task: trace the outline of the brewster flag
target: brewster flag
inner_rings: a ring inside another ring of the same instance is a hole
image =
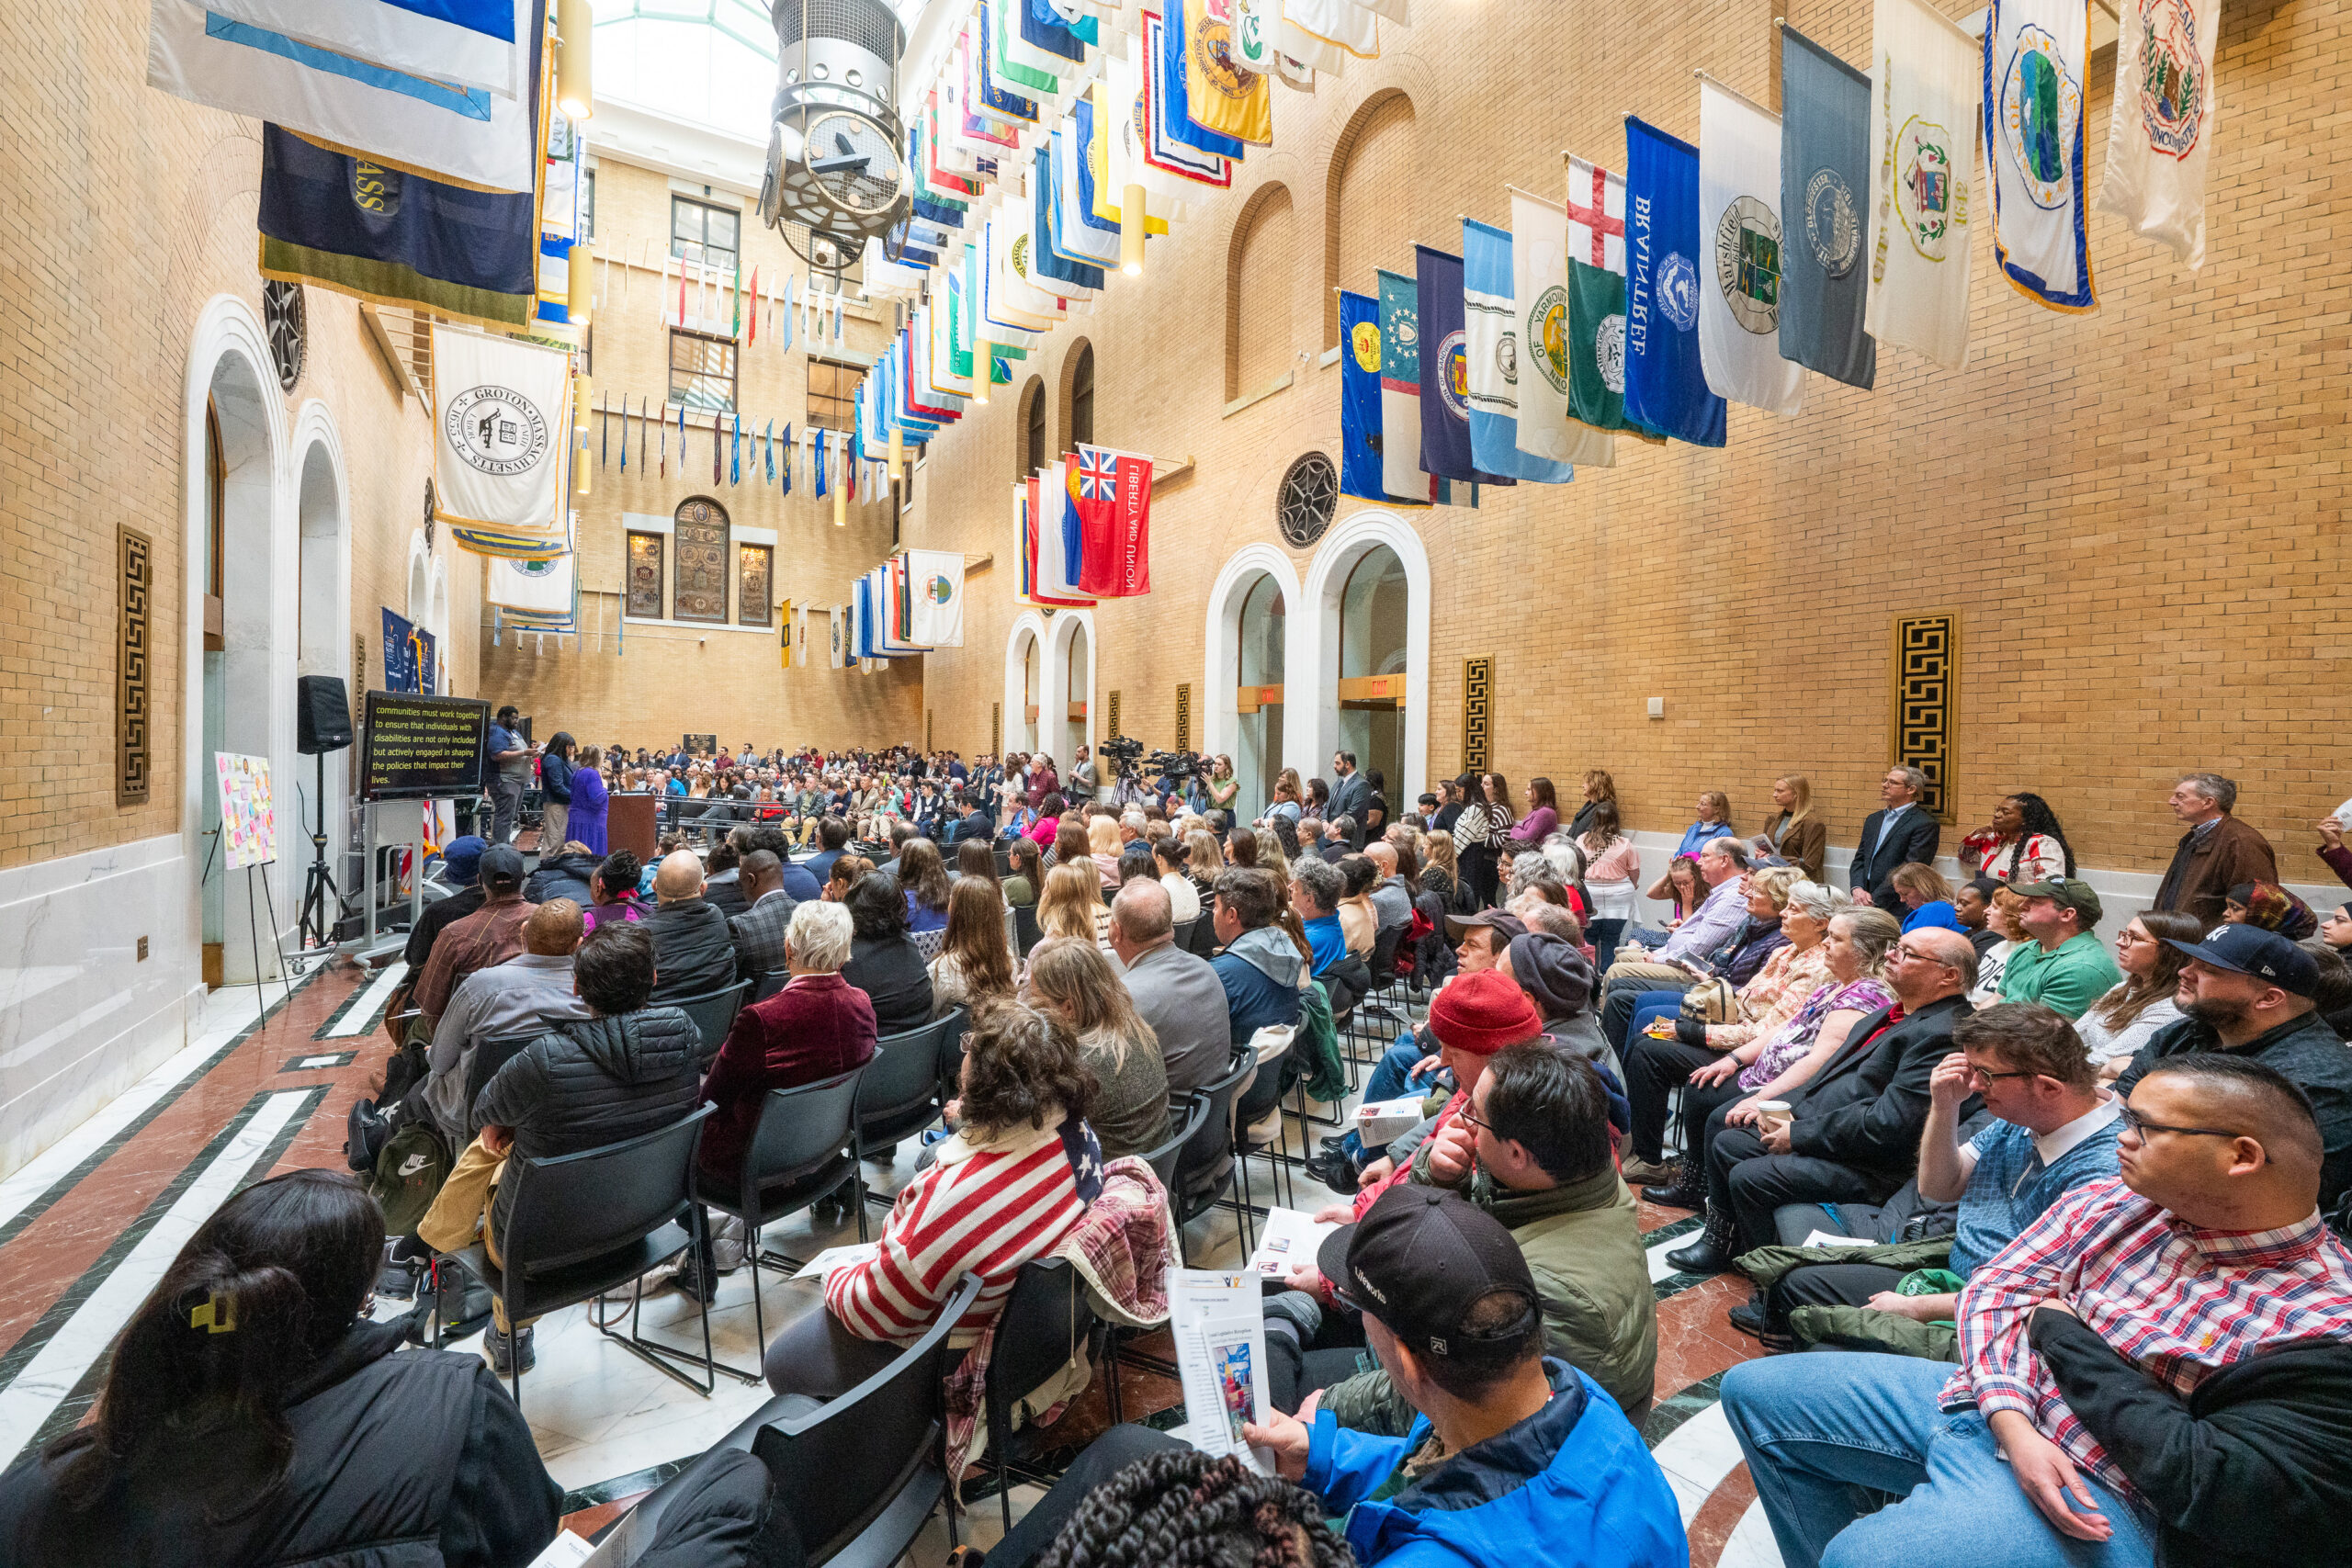
[[[2085,84],[2088,61],[2088,0],[1993,0],[1983,38],[1984,137],[1993,175],[1996,259],[2013,287],[2047,308],[2077,313],[2097,309],[2086,233]]]
[[[1625,412],[1651,430],[1696,445],[1722,446],[1725,442],[1725,404],[1706,384],[1702,367],[1697,328],[1703,288],[1698,191],[1698,153],[1687,143],[1629,115],[1626,190],[1628,279],[1627,283]]]
[[[1863,325],[1866,295],[1863,204],[1869,186],[1870,79],[1790,27],[1782,29],[1783,120],[1781,156],[1781,210],[1783,232],[1779,348],[1783,356],[1840,382],[1868,389],[1874,381],[1875,345]]]
[[[1871,184],[1871,280],[1864,325],[1878,344],[1915,347],[1949,370],[1965,363],[1968,339],[1970,184],[1974,168],[1981,61],[1978,42],[1924,0],[1875,0],[1871,124],[1875,148]]]
[[[2221,0],[2123,0],[2107,152],[2098,206],[2122,218],[2136,233],[2168,245],[2177,259],[2194,271],[2204,259],[2204,186],[2219,101],[2213,66]]]
[[[1709,257],[1701,291],[1699,334],[1702,367],[1709,386],[1719,396],[1787,417],[1800,413],[1804,399],[1803,367],[1783,359],[1779,349],[1783,233],[1781,202],[1781,128],[1778,119],[1709,80],[1701,81],[1700,221]]]
[[[1572,466],[1527,455],[1518,446],[1518,388],[1533,374],[1525,365],[1541,348],[1523,350],[1519,334],[1519,316],[1512,292],[1512,234],[1465,218],[1464,224],[1464,306],[1465,317],[1468,419],[1472,461],[1477,468],[1504,477],[1547,483],[1566,483],[1574,478]]]
[[[376,63],[208,8],[197,0],[152,0],[147,78],[149,85],[192,102],[278,124],[325,147],[384,167],[481,191],[537,193],[541,164],[537,95],[464,85],[453,71],[481,58],[469,38],[478,27],[452,27],[439,35],[445,47],[435,50],[418,33],[413,45],[439,62],[432,72],[413,72]],[[434,10],[447,19],[465,16],[486,26],[501,8],[449,0]],[[505,26],[528,28],[523,49],[544,34],[545,0],[534,0],[526,20],[508,11]]]
[[[1077,515],[1082,542],[1079,585],[1085,592],[1104,597],[1136,596],[1149,592],[1148,520],[1152,464],[1148,457],[1080,444],[1069,462],[1071,503]]]
[[[1420,344],[1418,316],[1418,290],[1415,279],[1384,270],[1378,271],[1380,312],[1379,343],[1382,356],[1381,409],[1383,483],[1390,498],[1409,504],[1430,504],[1433,502],[1435,480],[1421,469]]]
[[[1567,159],[1568,200],[1566,216],[1568,300],[1569,415],[1587,425],[1606,432],[1626,427],[1624,391],[1626,327],[1625,190],[1623,177],[1594,164],[1572,156]]]
[[[1525,461],[1612,466],[1614,441],[1609,434],[1571,419],[1568,409],[1571,368],[1566,213],[1562,208],[1514,190],[1510,259],[1517,364],[1515,446]]]
[[[956,552],[910,549],[903,563],[911,595],[911,640],[931,648],[959,648],[963,646],[965,589],[963,555]]]
[[[435,427],[433,468],[437,517],[460,529],[479,530],[519,547],[483,552],[543,558],[562,547],[563,529],[558,504],[563,455],[571,429],[569,355],[511,339],[435,327],[432,333]]]
[[[1378,503],[1389,499],[1385,489],[1382,460],[1381,347],[1378,301],[1343,289],[1339,295],[1341,349],[1342,456],[1340,488],[1343,493]]]

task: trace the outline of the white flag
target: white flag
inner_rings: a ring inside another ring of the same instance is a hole
[[[1702,294],[1698,333],[1704,379],[1716,395],[1791,418],[1801,412],[1804,397],[1803,368],[1780,355],[1778,333],[1781,292],[1781,123],[1775,118],[1710,81],[1702,81],[1699,191],[1701,233],[1713,261]]]
[[[963,644],[964,596],[964,559],[960,552],[909,549],[904,566],[910,581],[912,604],[911,641],[931,648],[960,648]]]
[[[831,607],[827,615],[830,642],[830,668],[836,670],[844,669],[848,633],[846,606],[838,604]]]
[[[1517,448],[1532,456],[1566,463],[1613,467],[1613,435],[1569,418],[1568,407],[1569,375],[1566,213],[1560,207],[1515,191],[1512,195],[1512,250],[1514,300],[1519,321],[1519,353]]]
[[[2018,291],[2051,309],[2076,312],[2097,309],[2086,233],[2085,84],[2088,57],[2087,0],[1996,0],[1988,13],[1983,49],[1985,143],[1994,197],[1994,231],[1996,263]]]
[[[571,616],[574,607],[573,587],[574,556],[567,552],[542,559],[518,559],[501,557],[490,558],[484,597],[492,604],[531,615]]]
[[[1871,133],[1877,144],[1871,189],[1872,271],[1864,325],[1879,344],[1915,347],[1947,368],[1961,368],[1967,351],[1970,257],[1969,194],[1975,161],[1981,62],[1978,42],[1924,0],[1876,0],[1872,51]]]
[[[2204,260],[2204,186],[2218,107],[2214,59],[2221,0],[2127,0],[2121,18],[2105,169],[2097,206],[2122,217],[2136,233],[2169,245],[2177,258],[2194,271]]]
[[[562,520],[558,505],[563,452],[570,429],[570,355],[500,336],[435,327],[432,333],[435,431],[433,465],[437,516],[458,527],[492,530],[510,536],[562,537]]]
[[[511,99],[525,92],[533,10],[530,0],[462,0],[430,7],[388,0],[207,0],[206,8],[218,17],[280,34],[289,43],[308,45],[392,72],[487,91]]]

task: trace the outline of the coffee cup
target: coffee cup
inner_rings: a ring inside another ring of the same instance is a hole
[[[1756,1106],[1759,1125],[1765,1128],[1788,1127],[1792,1122],[1793,1112],[1791,1103],[1783,1100],[1758,1100]]]

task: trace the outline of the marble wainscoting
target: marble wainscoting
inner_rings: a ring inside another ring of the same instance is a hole
[[[183,840],[174,834],[0,872],[0,1178],[16,1170],[122,1093],[182,1046],[201,1028],[204,1001]]]

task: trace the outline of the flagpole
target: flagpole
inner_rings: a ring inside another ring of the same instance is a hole
[[[1726,93],[1758,112],[1766,116],[1777,123],[1783,118],[1720,79],[1699,68],[1692,68],[1692,76]]]
[[[1510,193],[1527,197],[1563,212],[1566,210],[1565,205],[1517,186],[1506,183],[1504,188]]]

